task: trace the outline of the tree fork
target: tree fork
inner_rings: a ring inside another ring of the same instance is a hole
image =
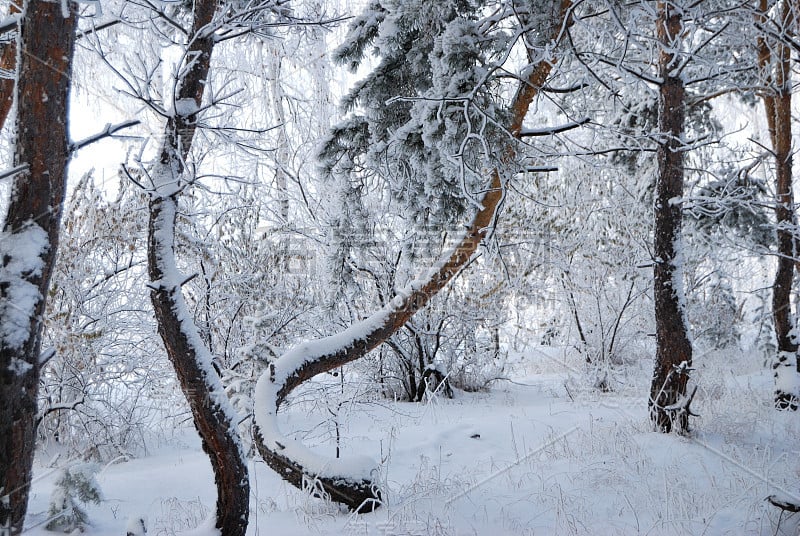
[[[175,263],[174,243],[178,188],[195,134],[197,113],[201,106],[215,40],[210,28],[218,9],[217,0],[197,0],[194,4],[194,16],[190,43],[184,56],[190,64],[179,81],[175,101],[190,100],[194,102],[193,111],[185,115],[177,114],[168,120],[154,176],[167,183],[168,192],[163,191],[164,183],[156,183],[149,209],[148,244],[148,274],[154,283],[151,298],[160,334],[192,413],[195,426],[201,438],[203,449],[209,457],[214,474],[217,491],[216,526],[224,536],[244,536],[249,518],[249,481],[247,465],[238,435],[236,419],[220,381],[211,366],[211,358],[188,314],[181,290],[181,282],[172,280],[178,272]]]
[[[262,375],[258,382],[256,403],[273,406],[263,408],[272,419],[291,391],[315,375],[329,371],[360,358],[383,343],[398,330],[454,277],[471,259],[493,222],[503,197],[503,183],[500,170],[496,169],[492,173],[489,187],[481,200],[481,208],[473,218],[462,240],[438,270],[422,282],[395,297],[388,305],[364,321],[338,334],[349,341],[319,355],[306,356],[300,365],[293,363],[298,353],[304,351],[303,347],[296,348],[273,363],[269,372]],[[348,480],[344,474],[341,478],[321,478],[297,461],[290,458],[279,443],[272,444],[263,437],[262,430],[274,423],[260,422],[258,407],[254,427],[254,441],[262,457],[281,477],[301,489],[303,482],[314,482],[320,485],[331,500],[342,503],[358,513],[371,511],[380,504],[381,494],[370,480]],[[535,64],[520,85],[510,105],[511,119],[508,129],[515,139],[519,139],[523,122],[531,104],[545,83],[555,63],[555,58],[547,57]],[[551,42],[558,42],[569,21],[572,0],[561,0],[558,4],[558,13],[549,37]],[[514,144],[510,142],[503,150],[503,163],[511,166],[516,154]]]

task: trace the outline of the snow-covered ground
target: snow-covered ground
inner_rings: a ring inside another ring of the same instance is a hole
[[[259,460],[251,461],[251,513],[249,535],[342,534],[488,534],[492,536],[534,534],[708,534],[798,534],[798,514],[784,514],[764,500],[775,493],[800,502],[800,424],[796,413],[778,413],[771,408],[771,374],[756,357],[732,352],[696,356],[698,389],[695,410],[701,414],[691,438],[653,433],[648,425],[645,395],[652,363],[645,359],[616,376],[615,392],[603,393],[592,389],[579,357],[567,351],[537,347],[520,356],[508,381],[498,381],[485,393],[456,392],[455,399],[434,398],[423,404],[379,400],[344,405],[339,413],[342,455],[365,454],[380,460],[385,506],[374,513],[357,516],[287,486]],[[193,431],[188,428],[144,457],[108,465],[98,477],[105,501],[86,507],[91,521],[87,534],[124,535],[130,518],[147,517],[148,535],[173,535],[198,526],[213,512],[215,494],[210,466]],[[308,430],[306,443],[331,456],[336,450],[328,404],[298,402],[281,415],[283,430]],[[43,452],[38,456],[27,524],[31,535],[53,534],[44,530],[49,498],[59,471],[48,466],[53,453]]]

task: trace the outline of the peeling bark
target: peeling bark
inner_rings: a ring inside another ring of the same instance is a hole
[[[669,2],[659,2],[656,34],[661,45],[659,60],[659,76],[661,80],[659,91],[659,143],[657,151],[658,169],[656,184],[654,246],[655,253],[654,286],[656,333],[655,369],[651,387],[649,405],[651,420],[660,432],[669,432],[674,429],[680,432],[688,432],[689,407],[685,403],[689,367],[692,362],[692,350],[684,308],[681,231],[682,210],[680,200],[683,194],[684,172],[682,138],[684,131],[685,109],[685,87],[679,73],[674,73],[681,57],[669,51],[680,50],[679,42],[683,26],[680,9]]]
[[[259,379],[257,393],[265,392],[265,398],[256,401],[268,407],[257,408],[254,429],[255,444],[265,461],[283,478],[298,488],[305,482],[313,482],[321,487],[331,500],[342,503],[357,512],[371,511],[380,504],[380,493],[373,482],[363,479],[351,479],[346,476],[321,478],[282,451],[280,442],[273,444],[263,436],[261,429],[273,424],[259,421],[259,414],[264,411],[272,418],[291,391],[315,375],[332,370],[362,357],[380,345],[399,329],[452,279],[470,260],[493,223],[504,192],[501,174],[503,170],[495,169],[491,174],[489,187],[481,200],[481,209],[475,214],[462,240],[436,270],[425,279],[396,296],[388,305],[361,323],[343,332],[347,342],[320,355],[309,356],[299,365],[295,363],[297,349],[273,362],[271,370]],[[543,86],[557,59],[547,56],[531,67],[527,79],[523,80],[510,106],[510,124],[508,129],[515,138],[519,138],[523,121],[531,104]],[[561,0],[558,4],[558,13],[552,25],[551,41],[557,42],[566,25],[572,4],[571,0]],[[503,150],[505,164],[510,166],[515,157],[515,146],[510,142]],[[347,337],[348,332],[354,333],[352,337]]]
[[[0,129],[5,124],[13,104],[14,78],[0,78]],[[0,48],[0,68],[9,73],[15,73],[16,63],[17,47],[15,41],[10,41]],[[11,4],[11,14],[18,12],[15,4]]]
[[[37,257],[38,270],[19,273],[16,282],[12,275],[16,254],[25,255],[1,245],[0,320],[3,332],[19,320],[19,303],[14,303],[13,288],[23,284],[39,290],[20,343],[5,335],[0,338],[0,531],[14,535],[22,532],[29,491],[35,444],[35,419],[37,411],[37,394],[41,365],[39,361],[43,312],[58,245],[59,229],[66,184],[69,147],[67,124],[67,110],[75,35],[76,16],[63,17],[61,2],[27,1],[25,6],[19,39],[25,53],[20,55],[16,92],[18,104],[16,123],[17,137],[14,158],[14,167],[26,164],[27,168],[15,175],[1,240],[12,241],[13,236],[32,231],[41,231],[47,242]],[[16,50],[18,45],[6,48],[3,57],[4,66],[8,50]],[[4,102],[8,102],[8,93],[0,93]],[[70,3],[71,13],[76,7]]]

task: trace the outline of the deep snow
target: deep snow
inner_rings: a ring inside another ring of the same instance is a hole
[[[732,351],[697,355],[699,386],[693,436],[685,437],[652,433],[647,420],[645,395],[652,363],[647,359],[628,365],[626,374],[617,373],[614,393],[593,391],[581,358],[568,350],[534,348],[521,354],[508,381],[496,382],[489,393],[456,392],[454,400],[434,398],[423,404],[375,400],[344,405],[339,413],[343,455],[367,455],[380,460],[386,505],[374,513],[356,516],[287,486],[259,460],[251,461],[251,535],[352,534],[603,534],[797,534],[798,515],[778,517],[780,512],[764,500],[775,493],[800,501],[799,415],[772,410],[772,374],[757,358]],[[97,477],[106,500],[86,508],[93,523],[86,534],[123,535],[132,518],[147,517],[148,535],[171,535],[198,526],[213,513],[214,491],[210,466],[192,430],[183,430],[148,456],[110,465]],[[284,430],[307,430],[305,442],[321,453],[332,455],[335,449],[326,402],[309,390],[278,417]],[[57,471],[45,463],[54,452],[39,453],[27,524],[31,535],[51,534],[42,528]],[[308,389],[337,384],[337,379],[327,376]],[[331,401],[333,387],[322,398]],[[190,533],[208,534],[207,528]]]

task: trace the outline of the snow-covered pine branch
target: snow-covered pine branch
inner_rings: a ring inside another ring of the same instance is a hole
[[[397,331],[453,278],[471,259],[494,222],[505,191],[501,177],[505,175],[507,169],[495,169],[480,201],[481,206],[455,247],[424,275],[399,292],[385,307],[338,334],[297,346],[273,362],[257,383],[254,438],[258,449],[265,461],[288,482],[302,489],[310,480],[333,501],[342,503],[358,513],[368,512],[380,505],[381,495],[374,482],[374,464],[364,459],[342,461],[318,455],[282,434],[277,424],[277,411],[292,390],[315,375],[332,370],[362,357],[385,341]],[[548,77],[555,63],[555,58],[548,54],[529,68],[508,108],[508,131],[518,136],[531,104]],[[558,16],[550,22],[548,39],[554,40],[561,36],[572,5],[571,0],[562,0],[556,4]],[[503,166],[513,166],[515,147],[511,142],[497,151],[504,156]]]

